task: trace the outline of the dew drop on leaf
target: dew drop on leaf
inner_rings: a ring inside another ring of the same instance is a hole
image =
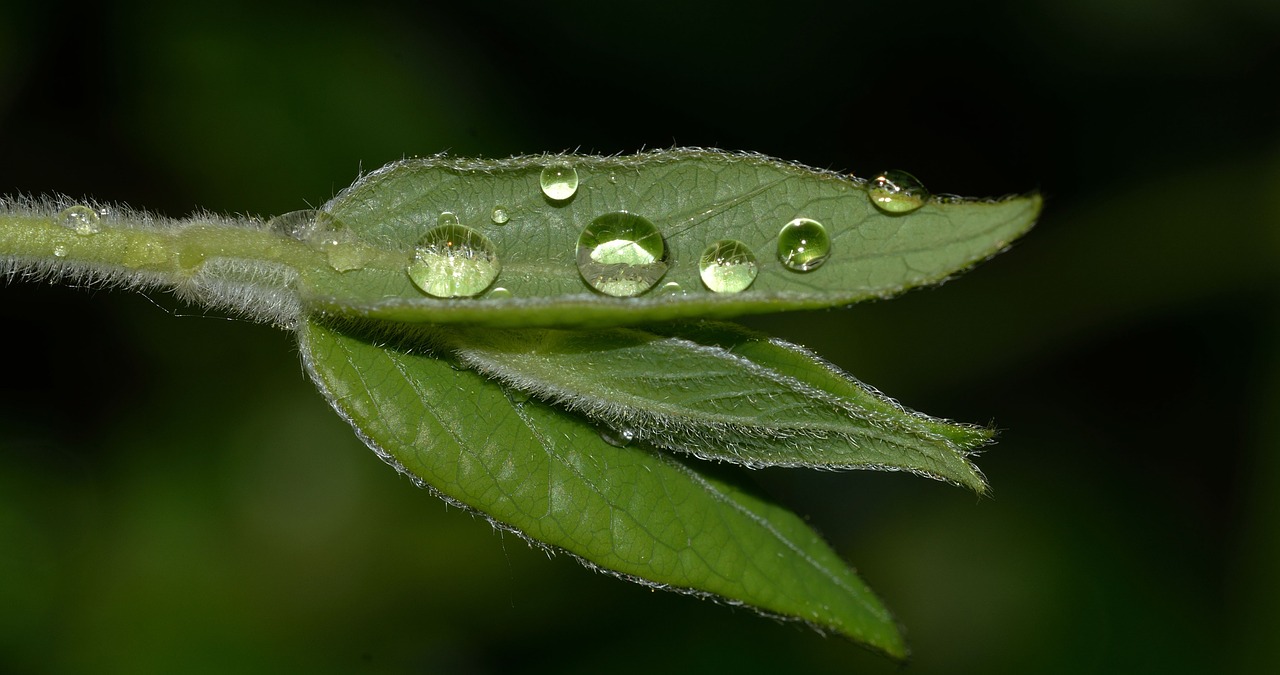
[[[629,446],[635,440],[635,431],[628,429],[623,429],[619,430],[606,427],[601,427],[599,432],[601,439],[612,446],[621,448]]]
[[[510,217],[508,211],[502,206],[494,206],[491,212],[491,219],[494,224],[499,225],[503,225],[507,223]]]
[[[758,272],[758,264],[755,256],[745,244],[736,240],[721,240],[708,247],[702,254],[699,261],[699,272],[703,283],[709,290],[719,293],[735,293],[745,290],[754,282]]]
[[[686,294],[682,286],[678,282],[672,281],[663,284],[656,292],[663,295],[670,295],[674,296]]]
[[[53,253],[55,257],[65,257],[68,252],[67,248],[63,245],[59,244],[54,246]]]
[[[652,288],[666,272],[667,265],[664,259],[665,249],[662,235],[653,223],[643,217],[626,212],[612,212],[597,217],[581,232],[576,249],[577,266],[582,277],[592,288],[604,294],[617,297],[627,297],[641,294]]]
[[[831,251],[830,240],[824,226],[817,221],[807,218],[795,218],[784,226],[779,233],[777,251],[778,257],[784,266],[793,271],[804,272],[815,270],[827,260]]]
[[[905,171],[892,170],[879,173],[870,181],[869,194],[874,205],[886,213],[895,214],[909,213],[923,206],[930,198],[930,194],[919,180]]]
[[[492,284],[501,270],[495,247],[489,239],[482,234],[465,226],[453,224],[434,227],[424,235],[415,248],[413,261],[408,265],[407,272],[414,284],[426,294],[440,298],[472,297],[479,294]]]
[[[99,215],[94,209],[83,205],[75,205],[62,210],[56,217],[56,222],[80,235],[90,235],[101,231],[101,224]]]
[[[511,291],[503,287],[495,287],[489,291],[486,295],[487,298],[496,299],[507,299],[512,297]]]
[[[558,163],[544,167],[541,172],[540,177],[541,190],[547,198],[558,202],[567,200],[575,194],[578,188],[579,180],[576,169],[566,163]]]

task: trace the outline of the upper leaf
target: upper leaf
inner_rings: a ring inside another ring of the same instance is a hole
[[[1033,224],[1041,204],[1037,195],[990,201],[934,199],[909,212],[889,212],[874,205],[867,181],[758,156],[696,149],[681,149],[618,157],[547,155],[487,161],[438,157],[400,161],[364,176],[322,208],[323,216],[344,227],[370,252],[343,274],[308,277],[300,290],[304,307],[335,314],[413,322],[459,322],[501,326],[608,326],[687,318],[720,318],[753,313],[843,305],[939,281],[1000,251]]]

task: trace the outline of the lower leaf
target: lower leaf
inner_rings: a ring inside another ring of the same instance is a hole
[[[306,367],[333,406],[380,456],[447,500],[480,511],[498,525],[580,558],[587,564],[640,583],[713,597],[839,633],[899,659],[906,653],[897,625],[879,600],[827,544],[795,514],[724,479],[704,475],[675,458],[637,446],[616,447],[603,441],[597,428],[583,418],[510,391],[474,371],[461,369],[434,355],[420,336],[382,335],[307,320],[298,331]]]

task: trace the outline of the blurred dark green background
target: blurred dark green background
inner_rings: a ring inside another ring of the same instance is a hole
[[[1006,429],[980,462],[995,487],[992,499],[896,474],[769,471],[758,476],[767,489],[808,516],[898,613],[916,655],[904,673],[1277,672],[1280,662],[1280,433],[1280,5],[1272,0],[1031,0],[974,7],[966,3],[586,3],[456,4],[221,1],[209,4],[17,2],[0,2],[0,193],[89,195],[180,216],[197,209],[269,215],[321,203],[365,169],[405,156],[442,152],[493,157],[569,149],[613,154],[678,144],[750,150],[863,175],[888,167],[909,169],[936,191],[983,196],[1042,189],[1048,205],[1040,226],[1010,252],[955,282],[884,303],[751,322],[817,351],[915,409]],[[705,602],[623,583],[544,556],[416,489],[366,451],[303,377],[290,337],[267,327],[209,316],[164,297],[15,283],[0,289],[0,320],[7,346],[0,389],[0,671],[16,673],[179,673],[816,672],[899,672],[894,665],[844,641]]]

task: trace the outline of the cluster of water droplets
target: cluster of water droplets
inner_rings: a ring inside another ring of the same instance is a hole
[[[613,297],[634,297],[651,291],[663,295],[684,295],[688,292],[678,281],[661,282],[670,265],[670,254],[660,229],[644,216],[624,210],[599,215],[582,229],[576,243],[575,260],[581,279],[596,292]],[[495,300],[514,297],[509,289],[494,285],[502,268],[492,241],[481,232],[461,223],[455,213],[443,212],[418,243],[407,269],[411,281],[427,295],[443,298],[486,296]],[[698,259],[699,278],[706,289],[721,294],[741,293],[753,285],[762,267],[755,251],[742,241],[726,239],[709,243]],[[776,258],[786,271],[803,274],[818,270],[832,255],[832,241],[825,225],[811,217],[796,217],[782,226],[777,235]],[[903,171],[884,171],[868,182],[869,201],[886,214],[899,215],[917,210],[933,198],[917,179]],[[574,166],[566,161],[553,161],[540,169],[539,186],[543,196],[551,206],[567,206],[579,192],[580,177]],[[512,220],[512,210],[499,203],[488,214],[493,226],[503,226]],[[280,223],[311,238],[316,231],[333,232],[304,219],[292,225]],[[617,182],[616,174],[608,174],[609,183]]]

